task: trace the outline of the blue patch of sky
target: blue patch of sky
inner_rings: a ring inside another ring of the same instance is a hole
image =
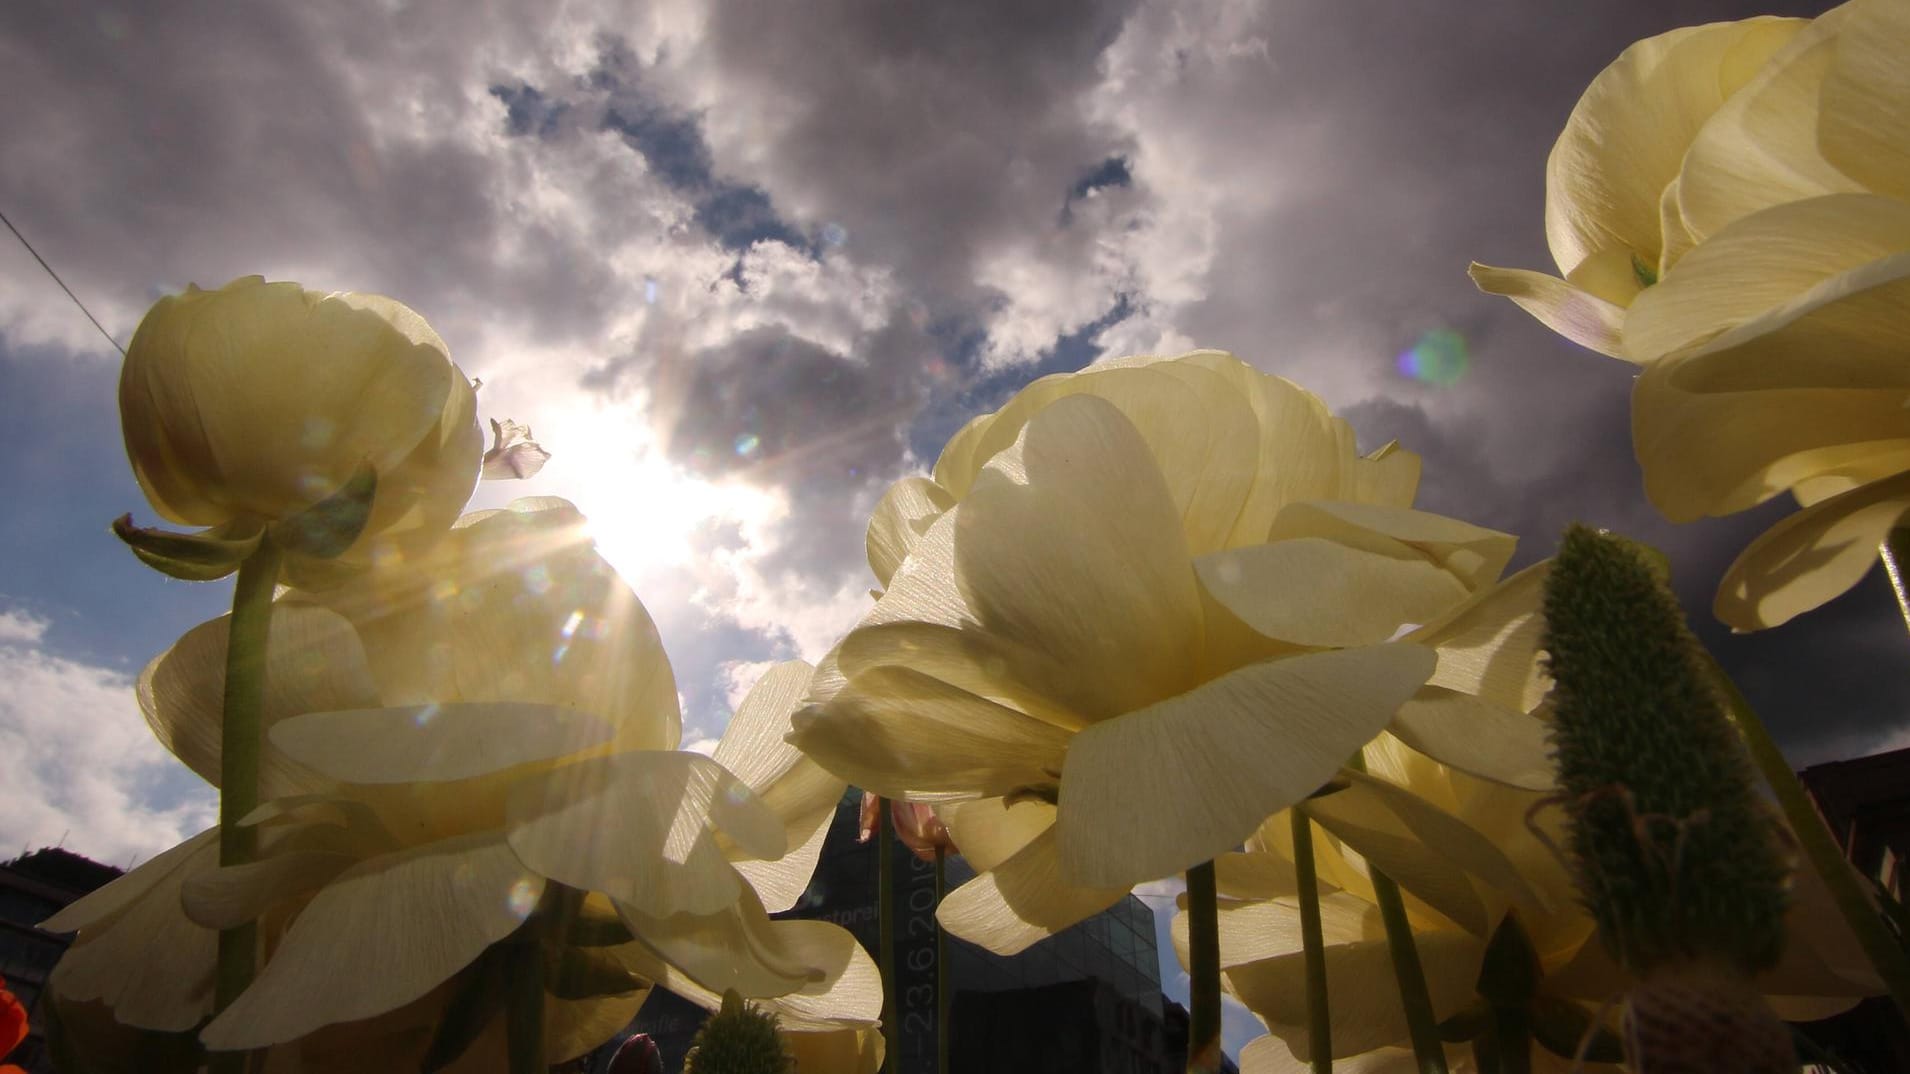
[[[1072,372],[1087,366],[1105,351],[1098,339],[1104,331],[1126,319],[1134,310],[1128,295],[1121,295],[1105,313],[1075,331],[1058,337],[1053,345],[1042,352],[1033,364],[1018,364],[985,373],[980,370],[981,353],[987,339],[984,332],[950,322],[931,325],[928,333],[944,345],[944,360],[967,376],[958,382],[958,390],[932,394],[907,432],[911,449],[917,458],[932,463],[951,436],[976,415],[995,411],[1029,382],[1052,373]]]
[[[117,411],[118,356],[76,355],[54,348],[10,348],[0,344],[0,426],[10,430],[7,465],[0,467],[0,501],[10,505],[0,516],[0,548],[6,549],[5,568],[0,573],[0,605],[23,610],[50,623],[44,644],[51,652],[76,660],[132,672],[173,643],[184,631],[229,609],[231,582],[191,583],[168,579],[139,564],[108,529],[113,517],[130,512],[141,525],[170,525],[156,518],[134,480],[123,447]]]
[[[635,61],[613,49],[585,83],[591,90],[606,93],[609,102],[600,121],[603,129],[614,131],[668,187],[691,200],[694,221],[724,249],[740,254],[758,241],[779,241],[819,259],[824,244],[820,231],[811,236],[781,217],[767,192],[759,186],[717,175],[698,116],[666,107],[646,97],[632,79],[619,70]],[[490,92],[507,106],[506,128],[512,135],[546,137],[553,135],[569,104],[527,83],[492,85]]]
[[[1132,185],[1132,177],[1127,159],[1117,155],[1105,159],[1086,172],[1072,185],[1067,193],[1060,215],[1060,224],[1065,227],[1071,224],[1073,217],[1073,206],[1096,191],[1107,188],[1126,188]]]

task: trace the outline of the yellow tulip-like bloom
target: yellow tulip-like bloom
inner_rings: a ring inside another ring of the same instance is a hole
[[[1366,750],[1375,781],[1441,814],[1463,838],[1428,828],[1379,841],[1349,822],[1359,804],[1334,802],[1346,791],[1326,795],[1303,806],[1317,827],[1313,843],[1321,888],[1322,927],[1335,1069],[1417,1071],[1369,872],[1375,867],[1400,880],[1436,1019],[1470,1021],[1481,1031],[1489,1020],[1482,991],[1526,984],[1526,995],[1496,997],[1522,1005],[1539,1042],[1531,1048],[1532,1070],[1566,1074],[1575,1069],[1571,1058],[1601,1009],[1615,1015],[1628,982],[1600,944],[1561,855],[1560,811],[1543,806],[1544,795],[1467,777],[1383,738]],[[1223,986],[1266,1023],[1271,1033],[1242,1050],[1242,1072],[1285,1074],[1310,1069],[1306,981],[1288,816],[1271,818],[1248,842],[1245,852],[1218,861]],[[1812,872],[1798,876],[1797,899],[1786,922],[1792,938],[1780,963],[1756,981],[1782,1016],[1800,1021],[1828,1017],[1881,988]],[[1532,964],[1525,973],[1483,982],[1488,949],[1509,912],[1515,911]],[[1496,850],[1515,871],[1519,894],[1494,870],[1454,867],[1478,860],[1473,838]],[[1454,894],[1486,909],[1478,924],[1448,912]],[[1451,1070],[1474,1070],[1471,1047],[1450,1051]],[[1176,948],[1186,961],[1187,921],[1183,913],[1172,925]],[[1596,1062],[1588,1070],[1616,1069]]]
[[[296,284],[245,277],[212,291],[195,288],[162,299],[147,313],[128,348],[118,390],[125,444],[137,481],[159,515],[177,524],[207,527],[229,540],[255,536],[263,525],[292,518],[346,488],[368,466],[376,483],[368,519],[346,556],[361,561],[381,546],[412,555],[436,541],[457,518],[478,477],[484,442],[476,423],[474,388],[450,359],[444,342],[417,313],[389,298],[368,294],[308,292]]]
[[[1804,508],[1756,541],[1727,572],[1716,601],[1718,617],[1741,630],[1777,625],[1844,592],[1869,570],[1881,540],[1910,505],[1910,413],[1903,408],[1904,360],[1910,337],[1910,73],[1900,59],[1910,47],[1910,11],[1894,0],[1855,0],[1814,20],[1760,19],[1683,29],[1636,43],[1596,79],[1575,108],[1548,164],[1546,224],[1551,251],[1566,278],[1474,265],[1473,276],[1484,290],[1509,296],[1547,324],[1578,342],[1645,367],[1634,392],[1633,441],[1652,501],[1675,522],[1740,511],[1789,490]]]
[[[1493,585],[1513,552],[1513,537],[1411,509],[1419,461],[1403,451],[1356,454],[1352,430],[1309,393],[1221,353],[1203,351],[1174,359],[1134,358],[1039,381],[954,436],[929,479],[899,481],[877,509],[869,534],[870,562],[886,588],[872,610],[822,663],[792,740],[837,775],[884,796],[936,802],[955,842],[980,875],[944,901],[939,917],[955,934],[1008,953],[1110,906],[1135,884],[1179,872],[1237,846],[1267,817],[1327,783],[1352,752],[1388,727],[1418,748],[1522,785],[1549,781],[1540,726],[1525,715],[1539,695],[1532,659],[1496,659],[1505,638],[1532,636],[1535,584]]]
[[[71,1001],[103,1000],[125,1024],[178,1031],[210,1015],[214,930],[257,919],[271,951],[255,981],[201,1033],[210,1048],[259,1048],[302,1039],[328,1025],[364,1021],[424,1000],[568,890],[603,922],[619,922],[621,946],[603,947],[594,994],[547,996],[550,1060],[568,1059],[600,1043],[632,1017],[653,977],[627,969],[633,948],[694,981],[760,998],[800,993],[825,1010],[835,981],[867,961],[845,930],[817,922],[771,922],[764,909],[794,902],[843,786],[781,742],[811,671],[800,663],[774,669],[742,705],[714,759],[678,749],[679,717],[673,676],[647,612],[583,536],[581,516],[561,500],[532,500],[466,518],[428,557],[372,570],[335,589],[282,596],[274,610],[264,722],[267,739],[257,863],[218,869],[215,833],[202,834],[63,912],[48,927],[81,933],[55,977],[55,990]],[[140,699],[161,739],[202,776],[216,780],[224,625],[216,621],[191,631],[140,676]]]

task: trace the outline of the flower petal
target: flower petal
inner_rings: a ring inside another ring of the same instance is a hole
[[[1331,1050],[1335,1060],[1355,1056],[1405,1040],[1409,1036],[1386,940],[1376,939],[1325,948],[1329,1004],[1333,1014]],[[1307,1041],[1307,996],[1303,953],[1295,953],[1225,970],[1225,984],[1303,1059],[1312,1058]],[[1473,997],[1482,941],[1465,933],[1439,931],[1414,934],[1436,1019],[1450,1016]]]
[[[218,829],[199,833],[110,884],[73,903],[40,926],[50,932],[80,931],[80,935],[57,964],[50,988],[62,998],[77,1001],[100,1000],[112,1008],[115,1019],[126,1025],[165,1031],[189,1030],[212,1012],[217,933],[192,923],[181,910],[180,888],[189,879],[217,866]]]
[[[908,477],[895,482],[878,503],[869,524],[865,541],[868,561],[880,585],[887,586],[894,573],[935,519],[955,505],[955,498],[932,481],[921,477]]]
[[[1220,963],[1222,970],[1300,952],[1305,948],[1297,896],[1268,901],[1221,903],[1217,910],[1220,945]],[[1359,942],[1382,935],[1378,907],[1366,900],[1344,893],[1323,894],[1319,901],[1323,945],[1334,945]],[[1170,928],[1171,941],[1183,964],[1189,963],[1189,916],[1184,907],[1173,918]]]
[[[261,714],[261,729],[267,731],[286,718],[314,711],[379,704],[361,643],[346,619],[323,609],[281,602],[273,604],[268,634],[265,696]],[[160,742],[215,788],[219,783],[227,638],[229,615],[195,626],[142,671],[135,690],[142,710]],[[260,794],[266,799],[320,788],[327,782],[268,744],[261,753]]]
[[[1388,505],[1333,501],[1292,503],[1280,512],[1269,531],[1268,541],[1307,537],[1327,538],[1367,550],[1403,558],[1418,556],[1435,563],[1460,580],[1468,591],[1495,581],[1516,550],[1517,537],[1436,514]]]
[[[812,667],[801,661],[789,661],[771,668],[743,699],[716,747],[712,758],[749,787],[784,822],[785,842],[792,850],[773,861],[747,859],[738,852],[730,857],[772,913],[785,910],[794,904],[808,884],[846,782],[785,741],[791,730],[791,717],[801,703],[812,675]]]
[[[909,668],[890,665],[862,672],[829,702],[797,714],[791,739],[796,745],[840,777],[887,798],[920,793],[951,793],[996,796],[1055,780],[1071,737],[1067,731],[974,695]]]
[[[1848,4],[1811,21],[1787,40],[1731,95],[1689,143],[1678,176],[1678,206],[1685,225],[1700,244],[1736,220],[1772,206],[1832,193],[1862,191],[1862,187],[1837,169],[1819,152],[1817,132],[1824,78],[1835,57],[1850,13]]]
[[[1796,306],[1801,297],[1829,281],[1910,249],[1910,204],[1866,194],[1835,194],[1777,206],[1733,222],[1692,251],[1674,271],[1640,295],[1630,308],[1624,327],[1624,347],[1633,360],[1643,363],[1708,341],[1727,331],[1757,321],[1759,335],[1772,329],[1765,315]],[[1727,360],[1732,368],[1717,370],[1728,379],[1705,387],[1856,386],[1838,375],[1844,355],[1799,350],[1810,360],[1790,362],[1790,378],[1773,381],[1765,371],[1743,370],[1735,352]],[[1689,370],[1678,381],[1683,388],[1698,389]],[[1854,280],[1838,287],[1845,294],[1855,296]],[[1747,371],[1763,374],[1748,382],[1741,379]],[[1819,298],[1804,299],[1812,307],[1824,304]]]
[[[1052,804],[1031,798],[1008,799],[997,797],[944,803],[937,807],[937,815],[948,829],[962,856],[978,874],[990,871],[1018,853],[1054,825],[1056,810]]]
[[[1237,846],[1269,815],[1305,798],[1337,772],[1348,756],[1378,733],[1434,670],[1435,654],[1416,645],[1392,644],[1311,654],[1250,665],[1147,708],[1090,727],[1073,739],[1063,771],[1057,830],[1067,877],[1079,885],[1126,886],[1176,873]]]
[[[784,995],[827,980],[827,969],[810,956],[816,943],[829,947],[840,928],[819,921],[772,921],[746,885],[735,903],[708,914],[650,915],[628,904],[618,903],[616,908],[640,943],[696,984],[718,994],[732,987],[746,998],[764,998]],[[637,973],[650,977],[640,966],[641,958],[632,963]],[[657,978],[667,988],[672,986],[669,974]]]
[[[651,916],[715,912],[732,903],[743,886],[716,844],[712,824],[720,826],[745,853],[765,859],[779,858],[787,849],[783,822],[745,785],[711,759],[689,752],[643,751],[586,760],[525,778],[512,790],[507,808],[510,845],[530,868],[554,880],[586,891],[600,891]]]
[[[589,714],[555,705],[469,702],[308,713],[281,721],[271,729],[270,740],[289,757],[333,779],[364,785],[456,781],[494,773],[519,765],[551,760],[608,743],[613,733],[609,724]]]
[[[214,868],[188,878],[181,891],[181,905],[186,916],[201,927],[215,930],[233,928],[255,920],[277,901],[320,889],[358,861],[352,855],[334,850],[300,850],[272,855],[248,864]]]
[[[1195,569],[1210,595],[1260,634],[1301,645],[1323,647],[1369,645],[1391,640],[1403,624],[1419,625],[1465,599],[1466,587],[1446,570],[1421,558],[1406,559],[1352,547],[1333,540],[1307,537],[1212,553],[1195,560]]]
[[[1497,268],[1474,262],[1467,271],[1481,292],[1507,297],[1553,331],[1581,345],[1611,357],[1626,358],[1622,343],[1625,309],[1556,277],[1530,270]]]
[[[1104,719],[1187,689],[1199,638],[1200,601],[1179,516],[1153,456],[1135,428],[1112,404],[1093,396],[1077,395],[1058,400],[1032,417],[1013,446],[992,458],[963,502],[954,510],[956,583],[985,630],[1044,653],[1074,672],[1066,700],[1084,716]]]
[[[1797,615],[1813,609],[1849,590],[1876,566],[1881,543],[1910,507],[1910,470],[1835,497],[1790,515],[1753,542],[1726,571],[1713,609],[1719,618],[1737,630],[1755,630],[1780,625]]]
[[[1556,773],[1552,763],[1548,724],[1534,716],[1512,710],[1474,696],[1428,685],[1402,706],[1387,729],[1410,747],[1440,762],[1479,777],[1530,790],[1545,791],[1556,786]]]
[[[1636,254],[1655,268],[1659,255],[1659,201],[1661,192],[1677,175],[1686,150],[1703,125],[1762,62],[1806,25],[1805,20],[1764,18],[1678,29],[1632,44],[1594,80],[1577,103],[1547,162],[1546,231],[1551,251],[1562,272],[1570,272],[1590,256],[1614,248]]]
[[[1065,880],[1056,842],[1056,829],[1048,828],[1010,857],[947,895],[938,908],[937,919],[949,933],[1003,956],[1017,954],[1032,944],[1115,905],[1128,893],[1128,888],[1076,886]]]
[[[1901,48],[1910,38],[1910,14],[1901,3],[1873,2],[1853,4],[1848,23],[1836,41],[1836,57],[1824,81],[1818,132],[1819,146],[1825,157],[1846,174],[1871,189],[1910,202],[1910,78],[1902,61]]]
[[[210,1049],[250,1049],[296,1039],[326,1024],[371,1017],[419,998],[466,966],[490,945],[515,932],[542,893],[545,880],[526,869],[497,833],[484,832],[428,844],[367,861],[338,876],[302,910],[250,987],[206,1028],[201,1037]]]

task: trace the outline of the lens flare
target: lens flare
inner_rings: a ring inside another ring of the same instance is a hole
[[[1409,348],[1398,355],[1395,365],[1401,374],[1420,382],[1440,387],[1450,387],[1463,378],[1469,366],[1469,351],[1464,337],[1457,331],[1446,328],[1428,330]]]

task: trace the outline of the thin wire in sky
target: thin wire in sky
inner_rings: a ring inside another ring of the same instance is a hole
[[[114,349],[124,356],[124,349],[94,316],[77,295],[4,214],[0,211],[0,219],[39,264],[72,301]]]

